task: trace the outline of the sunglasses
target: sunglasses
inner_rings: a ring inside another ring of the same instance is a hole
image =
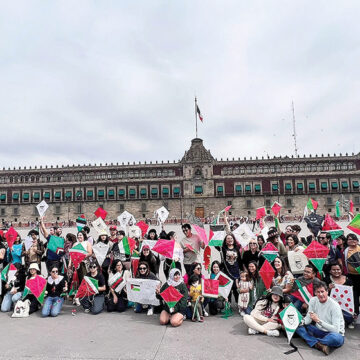
[[[58,271],[56,270],[52,270],[51,273],[58,273]]]
[[[139,270],[147,270],[147,268],[145,267],[139,267]]]
[[[194,269],[198,270],[201,270],[201,267],[197,267]]]
[[[90,265],[90,268],[94,268],[93,269],[98,267],[96,265],[92,265],[91,267]]]

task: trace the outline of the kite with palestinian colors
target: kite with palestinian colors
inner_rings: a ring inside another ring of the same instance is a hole
[[[296,330],[300,324],[303,318],[299,311],[296,308],[291,302],[287,307],[283,310],[279,314],[284,326],[288,340],[289,345]]]
[[[251,239],[256,239],[256,235],[252,232],[249,226],[244,222],[239,226],[232,232],[236,240],[243,248],[246,247]]]
[[[263,248],[260,253],[267,261],[272,262],[275,258],[279,256],[279,251],[274,244],[270,242],[266,242],[264,247]]]
[[[220,219],[221,215],[226,213],[227,212],[231,209],[232,205],[230,205],[226,207],[218,213],[216,217],[212,223],[214,225],[218,224]]]
[[[322,270],[325,263],[330,250],[329,248],[325,246],[314,240],[310,243],[310,244],[303,252],[307,257],[314,265],[318,270],[321,275],[324,274]]]
[[[169,215],[169,211],[163,206],[155,211],[156,215],[156,216],[159,222],[163,224],[167,219]]]
[[[47,282],[47,280],[38,274],[35,278],[31,278],[26,281],[24,290],[22,296],[23,300],[28,294],[33,294],[39,303],[42,305],[44,301]]]
[[[347,264],[351,266],[360,274],[360,252],[356,252],[351,255],[351,256],[347,258]]]
[[[282,207],[281,204],[275,201],[272,206],[271,209],[275,216],[277,217]]]
[[[332,240],[336,239],[337,238],[341,235],[344,235],[344,231],[342,229],[332,218],[329,214],[326,214],[325,216],[324,223],[322,227],[322,231],[326,231],[326,232],[330,233]]]
[[[42,218],[45,214],[49,206],[45,201],[46,200],[42,200],[36,207],[38,211],[40,217]]]
[[[15,275],[17,271],[17,269],[13,263],[9,264],[1,271],[1,280],[5,282],[5,283],[9,283],[15,279]]]
[[[98,234],[99,236],[104,235],[108,235],[108,228],[106,224],[102,218],[100,217],[99,217],[94,221],[93,220],[92,225]]]
[[[78,232],[80,232],[86,224],[87,222],[85,218],[84,214],[80,215],[76,220],[76,224]]]
[[[119,221],[120,225],[124,230],[129,223],[135,224],[136,222],[135,218],[132,214],[127,211],[125,211],[119,215],[117,219]]]
[[[224,297],[222,298],[227,299],[231,290],[233,284],[233,280],[227,275],[221,271],[215,276],[215,280],[218,280],[219,284],[218,293],[218,295]]]
[[[168,286],[166,289],[159,294],[163,299],[168,306],[171,314],[172,313],[174,312],[174,308],[179,301],[183,298],[183,296],[176,288],[172,286]]]
[[[347,227],[349,229],[355,233],[359,235],[360,235],[360,214],[357,214],[349,224]]]
[[[201,279],[202,285],[201,287],[202,291],[202,295],[205,297],[213,298],[217,298],[219,295],[219,281],[214,279],[207,279],[203,278]]]
[[[165,257],[171,259],[173,259],[174,253],[175,243],[175,239],[171,240],[168,240],[161,239],[157,240],[155,245],[153,246],[152,251],[164,256]]]
[[[108,242],[107,244],[101,241],[97,242],[99,243],[94,244],[92,248],[98,263],[100,267],[101,267],[104,262],[109,250],[109,246]]]
[[[102,218],[104,221],[107,215],[106,209],[105,211],[102,207],[99,207],[94,213],[94,215],[98,218]]]
[[[314,295],[313,283],[312,282],[308,284],[303,286],[298,279],[296,279],[294,284],[295,284],[296,289],[295,291],[291,293],[291,295],[308,305],[310,300]]]
[[[266,289],[270,289],[271,288],[272,280],[275,274],[275,270],[274,269],[271,265],[268,260],[265,259],[265,261],[260,269],[259,274],[261,277],[266,288]]]
[[[265,207],[259,207],[261,208],[257,208],[256,211],[256,220],[262,219],[262,218],[266,216],[266,211]]]
[[[126,283],[126,281],[124,277],[118,272],[117,271],[114,275],[109,278],[109,286],[117,293],[121,293],[122,289],[125,287]]]
[[[11,226],[7,232],[6,231],[5,237],[9,248],[12,248],[16,239],[18,235],[18,234],[15,229]]]
[[[98,280],[96,279],[85,275],[78,289],[76,294],[76,298],[80,298],[80,299],[98,294],[99,292],[98,287],[99,289]]]
[[[87,251],[82,244],[83,243],[79,243],[75,245],[69,250],[69,253],[71,261],[75,268],[76,270],[80,265],[80,264],[86,257],[88,253],[87,252]]]

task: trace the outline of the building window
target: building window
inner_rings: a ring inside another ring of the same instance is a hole
[[[93,198],[93,191],[92,190],[88,190],[86,194],[87,194],[87,200],[92,200]]]
[[[245,185],[245,193],[251,193],[251,185]]]
[[[316,187],[315,184],[316,183],[310,182],[309,185],[309,192],[315,192]]]
[[[269,199],[265,199],[265,207],[269,208],[270,206],[271,208],[271,200]]]
[[[123,198],[125,198],[125,190],[123,189],[119,189],[118,194],[120,199]]]
[[[1,214],[1,216],[5,216],[6,215],[6,211],[5,208],[1,208],[0,212]]]
[[[147,207],[146,203],[142,203],[141,206],[141,210],[142,212],[146,212],[147,211]]]
[[[77,213],[82,213],[82,204],[77,204]]]
[[[260,194],[261,192],[261,185],[259,184],[255,184],[254,189],[255,189],[255,193]]]
[[[303,183],[297,183],[297,191],[298,193],[302,193],[303,191]]]
[[[327,182],[321,182],[321,190],[323,191],[327,191],[328,186]]]
[[[61,193],[62,192],[59,191],[55,192],[54,197],[55,201],[60,201],[61,199]]]
[[[78,201],[82,199],[82,191],[80,190],[76,192],[76,200],[78,200]]]
[[[252,201],[249,199],[247,199],[246,202],[246,208],[251,208],[252,206]]]
[[[146,188],[141,188],[140,191],[140,197],[142,198],[146,198],[147,194],[147,192]]]
[[[217,195],[219,196],[223,196],[224,194],[223,186],[217,186]]]
[[[353,190],[354,190],[358,191],[359,189],[359,182],[358,181],[354,181],[352,182]]]
[[[151,197],[153,198],[157,198],[158,196],[158,189],[156,188],[152,188],[151,191]]]
[[[278,192],[278,184],[272,184],[272,191],[274,192]]]
[[[328,205],[332,205],[333,204],[333,200],[332,197],[327,197],[326,200],[326,204]]]
[[[195,186],[194,193],[198,195],[203,194],[203,187],[201,186]]]
[[[98,198],[99,200],[103,200],[105,196],[105,191],[103,189],[99,189],[101,190],[98,190]]]
[[[12,198],[13,202],[18,202],[19,200],[19,193],[13,193]]]
[[[28,193],[23,193],[23,202],[29,202],[30,194]]]
[[[348,182],[346,181],[342,181],[341,183],[342,189],[347,190],[348,190]]]
[[[50,200],[50,192],[45,192],[44,195],[43,194],[45,200]]]
[[[129,195],[130,199],[134,199],[136,196],[136,189],[130,189],[129,191]]]
[[[55,208],[55,214],[61,214],[61,206],[60,205],[56,205]]]
[[[124,204],[119,204],[119,211],[122,212],[123,212],[125,208]]]
[[[162,195],[164,198],[168,198],[169,196],[169,189],[168,187],[164,187],[163,189],[162,187]]]
[[[1,203],[5,203],[6,201],[6,194],[1,194],[0,197],[0,201]]]
[[[338,189],[338,183],[336,182],[332,182],[331,184],[331,188],[333,191],[337,191]]]
[[[13,209],[13,215],[17,216],[18,214],[19,216],[19,208],[15,207]]]
[[[179,197],[180,195],[180,187],[174,187],[173,190],[173,196],[175,197]]]
[[[291,193],[292,188],[292,184],[290,183],[286,183],[285,186],[285,192],[287,193]]]
[[[114,189],[110,189],[109,191],[108,189],[108,198],[110,199],[114,199],[115,197],[115,190]]]
[[[292,199],[286,199],[286,207],[292,207]]]
[[[232,201],[230,200],[231,201],[227,201],[227,206],[232,206]]]

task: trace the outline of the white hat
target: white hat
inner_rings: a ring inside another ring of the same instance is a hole
[[[37,263],[31,263],[29,267],[29,270],[34,269],[38,271],[40,271],[39,267]]]

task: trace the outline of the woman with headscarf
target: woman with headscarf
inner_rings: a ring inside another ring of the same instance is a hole
[[[170,308],[166,303],[160,315],[160,325],[166,325],[170,322],[171,326],[177,327],[181,325],[185,317],[187,306],[188,291],[186,286],[183,281],[180,270],[176,268],[170,270],[168,279],[166,283],[162,287],[159,292],[160,293],[166,290],[170,285],[180,292],[183,296],[176,304],[174,308]]]

